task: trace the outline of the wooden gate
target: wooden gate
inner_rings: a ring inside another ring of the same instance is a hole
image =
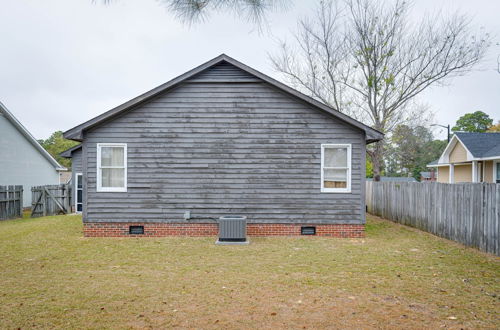
[[[37,217],[61,214],[66,214],[71,212],[71,185],[67,184],[60,184],[58,185],[54,185],[36,186],[31,188],[32,194],[32,210],[31,217]]]
[[[23,205],[23,185],[11,185],[9,186],[0,186],[0,220],[10,219],[22,217]]]

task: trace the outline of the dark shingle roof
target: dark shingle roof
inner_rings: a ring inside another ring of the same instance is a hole
[[[427,178],[431,178],[431,172],[420,172],[421,177]]]
[[[379,178],[381,182],[417,182],[417,180],[415,178],[411,177],[387,177],[383,176]],[[368,178],[365,180],[369,181],[373,181],[373,179],[372,178]]]
[[[481,133],[457,132],[455,134],[465,146],[472,154],[475,158],[479,158],[500,156],[500,133]]]
[[[433,161],[428,164],[427,165],[427,166],[431,166],[436,165],[439,163],[439,159],[437,159]]]

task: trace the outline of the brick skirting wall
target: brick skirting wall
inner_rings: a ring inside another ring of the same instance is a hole
[[[177,236],[205,237],[206,236],[217,236],[218,232],[218,223],[97,223],[93,223],[84,223],[83,233],[85,237],[154,237]],[[301,236],[301,226],[312,226],[316,227],[316,236],[327,237],[352,238],[360,238],[365,236],[365,225],[341,224],[263,224],[249,223],[247,226],[247,234],[250,236]],[[144,235],[133,235],[129,234],[129,226],[144,226]]]

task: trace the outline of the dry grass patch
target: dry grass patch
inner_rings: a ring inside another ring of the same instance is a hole
[[[289,238],[253,238],[250,246],[215,246],[213,238],[83,238],[80,216],[60,216],[0,222],[0,328],[148,328],[173,327],[196,328],[324,328],[439,328],[497,328],[499,323],[500,291],[500,259],[428,234],[373,217],[368,218],[367,239]]]

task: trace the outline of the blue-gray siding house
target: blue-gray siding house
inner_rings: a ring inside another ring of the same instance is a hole
[[[215,232],[213,219],[223,215],[240,214],[248,216],[250,235],[298,235],[303,226],[315,227],[318,235],[352,237],[362,235],[365,221],[364,193],[366,144],[383,139],[383,134],[225,55],[220,56],[122,105],[65,132],[64,137],[82,142],[79,152],[81,170],[83,178],[82,193],[84,231],[87,236],[122,236],[128,234],[130,225],[143,226],[146,235],[210,235]]]
[[[31,187],[40,185],[59,184],[59,172],[67,169],[62,167],[36,140],[2,103],[0,103],[0,185],[23,185],[23,207],[31,207]]]

